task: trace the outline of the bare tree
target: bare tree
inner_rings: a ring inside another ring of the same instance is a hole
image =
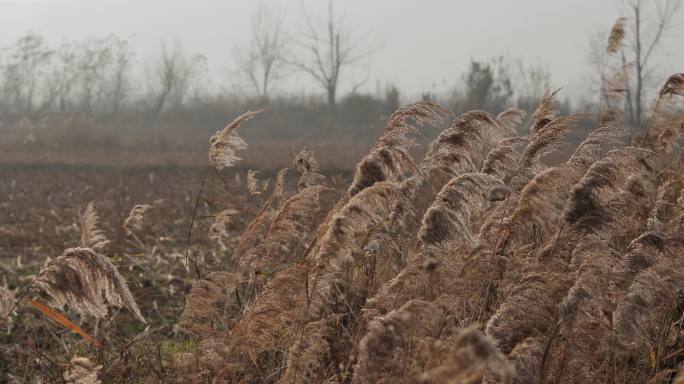
[[[545,91],[551,87],[551,77],[549,69],[539,61],[527,65],[522,59],[518,59],[516,63],[517,74],[513,77],[514,83],[515,93],[517,93],[517,107],[527,111],[532,111],[536,107],[543,96]]]
[[[44,38],[40,35],[30,32],[20,38],[16,42],[10,49],[8,60],[4,67],[3,86],[3,92],[16,109],[30,115],[34,112],[36,102],[45,84],[45,74],[49,67],[54,51],[49,48]]]
[[[162,43],[160,57],[154,68],[156,76],[157,95],[153,110],[154,115],[159,115],[170,100],[178,104],[182,103],[189,89],[195,73],[195,67],[197,63],[205,59],[201,56],[187,57],[183,51],[180,43],[176,42],[171,50],[165,43]]]
[[[333,0],[328,0],[328,7],[326,27],[323,31],[315,25],[304,6],[302,8],[307,30],[299,39],[294,39],[295,43],[303,49],[303,56],[294,60],[290,61],[295,67],[308,74],[322,86],[326,92],[328,104],[331,109],[335,109],[336,97],[343,68],[350,65],[371,54],[375,49],[360,45],[358,41],[353,40],[351,33],[344,30],[340,19],[336,17],[333,5]]]
[[[598,29],[589,34],[586,50],[586,57],[589,68],[585,81],[586,81],[588,87],[587,92],[588,95],[592,95],[601,91],[602,83],[605,76],[608,55],[606,51],[606,42],[608,39],[606,32],[602,29]]]
[[[261,3],[252,20],[252,35],[247,46],[237,51],[236,62],[238,69],[247,79],[257,95],[263,98],[268,98],[271,86],[276,81],[284,76],[284,56],[287,49],[286,39],[282,31],[282,20],[269,10]]]
[[[76,81],[78,73],[77,67],[79,58],[77,50],[74,45],[68,42],[64,42],[56,51],[55,57],[52,64],[51,72],[48,77],[46,94],[42,109],[50,109],[55,102],[59,102],[59,111],[63,113],[69,108],[70,100],[69,100],[71,91]]]
[[[115,112],[126,97],[128,90],[130,62],[131,53],[125,41],[112,36],[99,39],[92,38],[76,43],[65,41],[56,48],[52,48],[40,35],[28,33],[9,48],[9,54],[2,68],[2,91],[0,95],[5,108],[29,115],[39,114],[55,110],[70,112],[74,107],[78,107],[80,112],[94,114],[110,111]]]
[[[80,112],[95,115],[101,115],[107,113],[116,113],[123,101],[127,96],[130,86],[130,61],[132,54],[126,42],[115,36],[111,35],[104,38],[90,38],[76,44],[65,43],[60,46],[51,64],[51,72],[48,77],[48,86],[44,93],[44,109],[50,108],[55,101],[59,99],[59,108],[63,113],[69,108],[77,107]]]
[[[643,120],[644,97],[652,74],[651,58],[661,42],[664,35],[673,24],[674,18],[681,6],[681,0],[623,0],[623,8],[628,16],[627,20],[629,29],[627,39],[627,47],[621,51],[623,64],[633,63],[635,72],[634,87],[627,92],[628,108],[631,119],[634,123],[640,124]]]
[[[116,114],[128,95],[130,88],[130,74],[132,53],[129,48],[127,42],[116,38],[112,40],[112,54],[113,58],[111,78],[109,82],[109,96],[112,115]]]
[[[78,67],[78,102],[82,112],[89,114],[93,113],[104,97],[106,90],[106,80],[107,70],[113,60],[112,52],[107,39],[89,39],[82,42],[79,47],[80,55]]]

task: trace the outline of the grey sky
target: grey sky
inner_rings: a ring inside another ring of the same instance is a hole
[[[431,90],[442,92],[459,81],[471,58],[483,60],[503,53],[530,62],[538,60],[551,69],[553,85],[564,87],[569,95],[580,95],[587,83],[581,81],[587,72],[587,39],[591,32],[601,28],[608,30],[620,13],[615,0],[345,0],[336,2],[336,6],[349,26],[361,37],[368,36],[373,41],[383,41],[381,48],[369,59],[357,65],[344,84],[348,86],[354,79],[359,80],[369,73],[371,77],[365,87],[369,92],[388,83],[395,83],[408,95]],[[201,53],[207,56],[214,82],[224,84],[230,81],[225,69],[232,65],[231,49],[248,38],[251,17],[259,2],[255,0],[0,0],[0,45],[7,45],[28,30],[40,32],[55,44],[64,37],[74,39],[114,34],[132,42],[139,63],[150,59],[157,52],[161,40],[179,39],[189,53]],[[684,69],[684,51],[674,49],[684,36],[684,28],[676,27],[663,46],[663,53],[657,59],[658,70],[667,73]],[[300,1],[295,0],[263,0],[264,5],[278,8],[286,19],[285,26],[294,30],[301,21]],[[308,0],[306,4],[314,15],[323,15],[325,3],[321,0]],[[307,90],[314,90],[313,85],[303,78],[298,83]]]

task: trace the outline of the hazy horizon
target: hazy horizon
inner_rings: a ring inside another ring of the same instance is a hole
[[[342,92],[347,92],[351,84],[369,75],[369,79],[361,89],[370,93],[389,84],[396,84],[404,95],[414,95],[429,91],[442,94],[458,84],[471,59],[482,61],[500,55],[523,59],[528,64],[538,62],[549,68],[553,87],[563,87],[567,96],[583,96],[588,82],[583,80],[590,71],[587,58],[588,38],[598,30],[608,31],[620,14],[617,1],[578,0],[559,2],[532,0],[509,2],[493,1],[453,1],[381,0],[370,2],[349,0],[336,2],[336,8],[357,37],[367,36],[371,43],[381,42],[381,46],[373,55],[354,66],[342,79]],[[40,32],[51,44],[59,43],[62,39],[77,40],[88,37],[101,37],[112,34],[129,41],[135,53],[136,67],[143,67],[158,54],[161,42],[178,40],[188,54],[205,54],[209,64],[211,79],[216,88],[232,84],[229,71],[234,63],[231,55],[235,47],[246,43],[249,37],[251,18],[260,2],[200,0],[189,3],[178,0],[148,0],[143,3],[126,0],[0,0],[0,46],[5,47],[28,31]],[[663,43],[655,62],[657,72],[667,73],[679,70],[676,63],[684,63],[684,52],[675,50],[677,37],[681,38],[684,28],[676,26]],[[283,0],[261,1],[267,7],[274,7],[285,19],[284,28],[295,31],[301,20],[301,3]],[[296,86],[276,87],[276,91],[319,93],[317,86],[305,75],[298,74]],[[324,2],[307,1],[303,4],[313,15],[324,16]]]

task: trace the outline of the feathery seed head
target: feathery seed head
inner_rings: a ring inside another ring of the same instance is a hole
[[[524,122],[527,117],[527,113],[521,109],[515,108],[510,108],[497,115],[497,120],[504,126],[510,130],[514,130],[520,125]]]
[[[261,192],[258,185],[258,181],[256,177],[256,175],[258,171],[256,171],[249,169],[251,170],[248,170],[246,179],[247,181],[247,189],[250,195],[254,195],[261,194]]]
[[[619,17],[616,21],[610,32],[608,40],[607,49],[607,53],[612,54],[616,53],[623,47],[623,41],[625,34],[625,28],[627,19],[624,17]]]
[[[31,287],[31,292],[39,296],[54,307],[61,308],[68,307],[81,315],[104,319],[107,315],[107,305],[118,307],[124,306],[130,310],[138,320],[145,322],[135,301],[123,277],[112,263],[110,259],[88,248],[69,248],[61,255],[50,262],[41,270]]]
[[[96,251],[101,252],[105,249],[110,242],[106,237],[103,231],[98,228],[99,224],[99,215],[95,209],[94,202],[90,202],[87,206],[81,218],[81,246],[91,248]]]
[[[130,212],[128,217],[124,220],[123,227],[127,235],[131,235],[137,232],[141,232],[143,228],[143,216],[145,212],[153,207],[152,205],[144,204],[135,205]]]
[[[0,321],[7,319],[6,325],[0,322],[0,326],[6,326],[5,328],[9,330],[12,325],[12,315],[10,311],[14,312],[13,308],[12,308],[15,304],[15,296],[13,291],[6,287],[0,286]]]
[[[246,149],[247,145],[245,141],[237,134],[236,129],[259,113],[264,110],[258,110],[256,111],[249,111],[239,116],[229,123],[223,130],[218,132],[211,136],[210,140],[209,159],[209,164],[218,170],[232,166],[240,159],[236,154],[237,151]]]
[[[213,240],[220,240],[220,239],[228,236],[227,228],[231,223],[231,218],[239,213],[236,210],[228,209],[223,211],[216,215],[214,223],[210,226],[209,233],[209,238]]]
[[[676,73],[671,76],[662,87],[659,93],[661,97],[668,95],[673,95],[684,96],[684,73]]]
[[[98,378],[99,371],[103,368],[101,365],[97,365],[88,358],[86,357],[73,357],[69,363],[69,365],[63,374],[64,381],[68,384],[98,384],[102,382]]]

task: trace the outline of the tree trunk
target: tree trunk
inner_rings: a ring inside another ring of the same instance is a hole
[[[334,85],[330,85],[328,86],[327,87],[327,95],[328,105],[330,109],[334,111],[336,108],[336,86]]]
[[[166,100],[167,97],[170,91],[170,89],[166,88],[161,94],[157,101],[156,105],[154,109],[154,114],[155,116],[159,116],[165,104]]]
[[[635,120],[635,114],[633,106],[632,90],[631,85],[628,84],[626,91],[626,103],[627,111],[629,118],[629,120],[632,124]],[[625,56],[624,51],[622,51],[621,55],[623,68],[627,65],[626,57]]]

